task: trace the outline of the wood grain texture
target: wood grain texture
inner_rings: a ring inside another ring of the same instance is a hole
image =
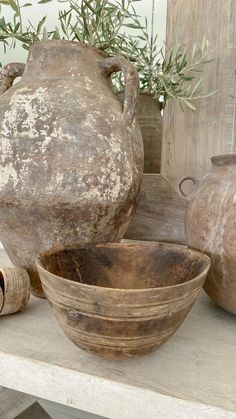
[[[162,241],[166,242],[184,244],[185,242],[184,221],[185,213],[187,205],[186,200],[179,196],[169,184],[161,175],[145,174],[143,177],[139,202],[135,216],[128,229],[125,236],[126,239],[139,240]]]
[[[36,261],[37,267],[46,297],[51,304],[56,319],[66,336],[81,349],[108,359],[125,359],[146,354],[154,351],[166,342],[180,326],[186,317],[197,298],[205,281],[210,265],[210,259],[203,254],[184,247],[170,244],[148,242],[136,243],[112,243],[71,247],[63,247],[57,251],[54,247],[40,254]]]
[[[23,310],[28,303],[30,295],[30,282],[29,277],[26,271],[19,267],[7,267],[5,268],[0,268],[0,284],[3,290],[3,304],[0,313],[0,315],[12,314]]]
[[[216,60],[205,65],[203,74],[204,78],[202,89],[207,92],[219,89],[213,97],[201,100],[196,104],[198,109],[195,113],[187,109],[183,112],[177,103],[169,103],[165,111],[163,133],[162,164],[161,174],[177,189],[181,178],[187,176],[201,177],[210,169],[210,156],[236,151],[236,130],[235,115],[236,105],[234,97],[236,97],[236,77],[235,73],[236,63],[236,2],[229,0],[174,0],[168,0],[167,25],[167,44],[170,48],[178,42],[191,48],[196,41],[201,41],[204,35],[208,39],[212,52],[210,56]]]
[[[0,312],[1,312],[3,304],[4,299],[3,296],[3,292],[1,286],[0,287]]]

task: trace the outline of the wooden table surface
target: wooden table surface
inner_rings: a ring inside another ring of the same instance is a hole
[[[180,419],[236,418],[236,317],[216,307],[203,292],[187,319],[179,330],[161,349],[150,355],[125,361],[107,361],[93,356],[79,349],[65,337],[55,321],[47,301],[31,297],[29,305],[23,313],[0,317],[0,385],[29,394],[110,418],[119,419]],[[0,251],[0,265],[9,265],[6,255]]]

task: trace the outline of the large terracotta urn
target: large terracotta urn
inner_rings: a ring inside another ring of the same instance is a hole
[[[24,267],[30,275],[32,293],[40,297],[44,296],[34,262],[36,255],[47,248],[67,244],[97,242],[119,242],[127,228],[135,209],[142,175],[143,161],[143,149],[142,140],[136,117],[139,82],[137,72],[130,63],[121,56],[106,58],[100,51],[77,42],[55,40],[34,43],[31,48],[26,66],[18,64],[10,64],[3,69],[1,77],[0,118],[0,239],[13,263]],[[123,107],[113,91],[110,76],[115,71],[123,71],[126,84],[125,98]],[[8,90],[15,77],[23,74],[21,80]]]
[[[216,303],[229,312],[236,314],[236,154],[230,154],[228,155],[217,156],[212,158],[212,168],[208,174],[200,180],[193,195],[190,199],[185,220],[187,244],[192,248],[199,250],[211,257],[211,266],[210,271],[204,286],[207,293]]]

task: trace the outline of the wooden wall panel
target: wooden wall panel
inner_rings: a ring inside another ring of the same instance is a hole
[[[187,203],[187,201],[181,198],[161,175],[149,174],[144,174],[141,189],[139,202],[135,216],[128,229],[125,236],[126,239],[141,240],[158,241],[183,244],[185,243],[184,220]]]
[[[187,109],[184,113],[176,103],[170,103],[165,110],[164,119],[162,158],[161,174],[177,189],[181,178],[187,176],[202,177],[211,165],[209,158],[213,155],[225,153],[236,152],[236,122],[235,118],[236,106],[236,54],[236,0],[168,0],[167,23],[167,47],[171,47],[180,41],[183,45],[192,47],[195,41],[200,41],[205,34],[213,51],[211,55],[216,61],[203,66],[204,74],[203,90],[208,91],[218,89],[217,94],[213,97],[199,101],[195,113]]]

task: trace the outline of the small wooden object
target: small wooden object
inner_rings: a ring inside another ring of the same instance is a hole
[[[17,267],[7,267],[5,268],[0,268],[0,306],[1,308],[0,315],[15,313],[24,309],[24,307],[28,304],[30,293],[30,284],[29,277],[27,273],[23,268]],[[3,301],[1,306],[1,296],[2,294]]]
[[[3,305],[3,292],[0,286],[0,313]]]

